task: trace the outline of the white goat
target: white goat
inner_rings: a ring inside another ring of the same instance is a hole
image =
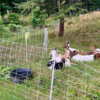
[[[65,59],[65,66],[66,66],[70,67],[71,65],[71,63],[69,59]]]
[[[78,55],[80,54],[73,56],[72,59],[74,61],[93,61],[94,59],[94,55]]]
[[[100,49],[98,48],[95,50],[100,51]]]
[[[52,59],[49,61],[56,60],[56,62],[61,62],[61,58],[59,57],[57,57],[57,53],[56,50],[52,50],[49,55],[49,58],[51,54],[52,55]]]
[[[79,51],[79,50],[69,47],[69,50],[73,51],[71,52],[75,51]]]
[[[57,56],[56,50],[53,50],[51,51],[49,56],[52,55],[52,59],[48,62],[47,67],[49,67],[49,69],[53,69],[53,65],[55,69],[61,69],[63,67],[62,58],[58,57]],[[54,64],[54,60],[55,62],[55,67]]]

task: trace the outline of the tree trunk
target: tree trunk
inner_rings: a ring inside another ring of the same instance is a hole
[[[59,30],[60,28],[59,32],[59,36],[62,36],[63,38],[64,32],[64,18],[61,18],[60,21],[60,26]],[[60,4],[64,1],[62,0],[60,0]],[[60,10],[62,8],[61,5],[60,6]]]
[[[59,36],[62,36],[63,38],[64,32],[64,18],[61,18],[60,21],[60,31]]]
[[[90,11],[89,2],[87,4],[87,10]]]

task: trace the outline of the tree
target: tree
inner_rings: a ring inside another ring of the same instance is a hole
[[[100,1],[98,0],[82,0],[82,2],[86,5],[86,9],[89,11],[98,10],[96,9],[100,8]]]
[[[64,18],[66,17],[70,17],[70,13],[74,13],[73,12],[77,13],[77,15],[81,13],[88,11],[87,10],[80,7],[83,5],[83,4],[79,2],[75,2],[71,3],[71,0],[70,1],[69,3],[69,0],[68,1],[62,0],[60,0],[60,8],[59,12],[58,12],[54,14],[54,18],[55,20],[60,19],[60,25],[59,32],[59,36],[64,36]],[[76,0],[72,0],[74,1]],[[67,5],[66,3],[67,1]]]
[[[8,4],[9,0],[0,0],[0,12],[1,16],[3,19],[4,21],[4,15],[7,11],[8,10],[12,9],[11,8]]]
[[[62,18],[64,17],[60,18],[60,29],[59,27],[60,31],[59,32],[59,36],[63,36],[64,34],[64,18]],[[60,0],[60,5],[62,4],[63,0]],[[61,8],[62,10],[62,6],[60,6],[60,10]]]
[[[71,12],[72,14],[75,13],[79,14],[84,12],[85,11],[86,13],[86,10],[82,8],[82,4],[83,6],[82,2],[75,0],[60,0],[59,6],[58,3],[59,0],[30,0],[30,1],[23,3],[19,5],[18,4],[18,8],[22,9],[22,13],[23,11],[26,16],[27,14],[32,13],[32,10],[36,8],[35,7],[38,5],[39,6],[41,11],[45,14],[48,15],[47,17],[49,17],[51,15],[53,15],[53,17],[55,20],[60,19],[60,25],[59,36],[63,36],[64,34],[64,18],[67,17],[71,17],[69,16]],[[30,12],[28,12],[29,10],[30,8]]]
[[[39,0],[28,0],[30,1],[27,0],[27,2],[23,2],[19,4],[20,3],[14,3],[16,7],[16,8],[20,9],[22,14],[26,16],[27,15],[31,14],[33,10],[33,8],[34,10],[36,6],[39,6],[40,2]]]
[[[15,7],[14,9],[15,5],[14,3],[20,3],[25,1],[27,0],[0,0],[0,14],[4,21],[4,14],[8,13],[7,12],[7,10],[12,10],[13,13],[14,11],[15,13],[16,9]]]
[[[43,23],[44,25],[45,20],[45,16],[42,11],[41,11],[39,6],[35,6],[37,7],[33,10],[32,15],[32,23],[33,27],[40,26],[38,27],[42,27]]]

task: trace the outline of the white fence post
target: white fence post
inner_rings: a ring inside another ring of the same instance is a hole
[[[53,67],[52,71],[52,75],[51,84],[50,95],[50,99],[49,100],[53,99],[52,98],[52,90],[54,78],[54,70],[55,64],[55,60],[56,56],[55,58],[56,54],[56,49],[55,47],[55,52],[54,59],[54,63],[52,67]]]
[[[43,47],[46,52],[47,55],[47,50],[48,38],[48,31],[46,27],[45,29],[44,40]]]

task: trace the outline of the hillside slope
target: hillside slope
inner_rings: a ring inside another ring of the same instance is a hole
[[[100,48],[100,46],[97,44],[100,44],[100,12],[98,11],[99,12],[94,12],[82,15],[82,16],[75,17],[69,18],[66,19],[65,26],[65,31],[63,39],[61,38],[57,39],[57,35],[59,34],[58,30],[59,32],[59,26],[57,26],[55,30],[50,30],[49,33],[49,39],[50,39],[54,42],[59,42],[59,45],[65,42],[65,41],[69,41],[71,42],[73,47],[77,47],[77,45],[80,50],[83,45],[83,49],[82,47],[83,51],[85,49],[86,51],[88,47],[89,48],[92,44],[93,45]],[[56,37],[55,41],[54,39],[52,40],[53,37]],[[56,23],[55,25],[57,25]]]

